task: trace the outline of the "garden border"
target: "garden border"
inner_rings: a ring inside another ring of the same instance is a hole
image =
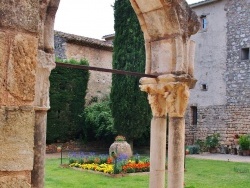
[[[65,165],[59,165],[63,168],[68,168],[80,171],[93,173],[95,174],[99,174],[109,177],[117,178],[129,176],[143,175],[147,175],[148,173],[148,176],[150,172],[144,172],[128,173],[112,174],[100,172],[91,170],[81,169],[83,168],[69,167],[70,166],[65,167]],[[167,170],[166,171],[167,173]]]

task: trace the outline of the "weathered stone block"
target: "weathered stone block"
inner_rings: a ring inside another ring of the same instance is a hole
[[[0,171],[15,171],[32,170],[33,166],[33,161],[34,133],[35,115],[34,111],[32,107],[10,107],[12,108],[4,107],[0,107],[0,143],[1,147],[0,154]]]
[[[54,54],[49,54],[39,50],[38,53],[38,61],[36,73],[36,77],[35,96],[35,100],[34,102],[35,106],[46,107],[50,108],[49,107],[49,89],[50,85],[49,78],[51,71],[51,70],[56,67]]]
[[[35,0],[24,0],[20,1],[6,0],[1,0],[0,3],[0,13],[1,17],[0,21],[0,25],[4,27],[18,28],[33,32],[37,32],[38,28],[39,16],[39,1]]]
[[[0,97],[1,95],[0,100],[0,105],[3,103],[5,90],[6,85],[5,87],[6,71],[6,57],[7,53],[5,52],[7,52],[6,48],[7,50],[6,38],[6,34],[4,32],[0,32]]]
[[[172,48],[172,40],[163,40],[159,41],[156,41],[151,43],[152,57],[152,62],[151,73],[158,73],[165,74],[170,73],[175,70],[174,60],[173,56],[176,54],[173,54]]]
[[[16,105],[17,101],[28,101],[32,102],[34,100],[35,92],[35,79],[37,60],[37,53],[38,39],[34,36],[23,34],[17,34],[13,40],[13,44],[10,50],[10,58],[8,63],[7,78],[7,89],[10,95],[9,96],[10,103],[13,105]]]
[[[31,187],[30,183],[28,183],[24,176],[1,176],[0,174],[0,187],[3,188],[15,188],[20,187],[25,188],[29,188]]]

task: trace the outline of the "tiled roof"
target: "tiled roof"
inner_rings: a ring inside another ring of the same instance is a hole
[[[106,35],[102,37],[103,39],[114,38],[115,34],[114,33],[112,34]]]
[[[54,35],[57,36],[64,38],[67,41],[65,42],[76,44],[87,46],[99,49],[107,50],[108,51],[112,51],[113,49],[113,45],[102,40],[91,38],[86,37],[72,34],[65,33],[60,31],[54,31]]]

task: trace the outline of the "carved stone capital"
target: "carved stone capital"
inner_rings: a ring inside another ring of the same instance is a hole
[[[186,77],[186,75],[177,76],[171,74],[167,75],[163,75],[156,78],[142,78],[140,81],[141,85],[140,86],[141,90],[148,93],[148,98],[151,109],[154,117],[163,117],[169,114],[169,117],[184,117],[189,98],[189,88],[193,86],[196,81],[190,77]]]

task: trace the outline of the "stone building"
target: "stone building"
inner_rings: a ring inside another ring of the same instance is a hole
[[[55,31],[54,37],[55,45],[55,56],[61,59],[74,59],[78,60],[83,59],[87,59],[89,63],[89,66],[105,68],[112,69],[112,51],[113,49],[112,42],[110,42],[110,37],[107,38],[104,36],[105,41],[103,40],[94,39],[61,32]],[[88,90],[86,96],[86,104],[90,103],[91,100],[95,100],[105,98],[110,92],[112,78],[112,74],[103,72],[90,71],[90,76],[88,84]]]
[[[186,144],[192,144],[198,139],[205,139],[206,136],[215,133],[220,133],[221,144],[230,145],[233,141],[234,135],[239,134],[245,134],[250,133],[250,56],[249,52],[250,44],[250,0],[206,0],[190,5],[200,18],[201,24],[200,31],[195,35],[191,37],[196,43],[195,78],[198,80],[195,88],[191,91],[191,95],[189,105],[186,116]]]

